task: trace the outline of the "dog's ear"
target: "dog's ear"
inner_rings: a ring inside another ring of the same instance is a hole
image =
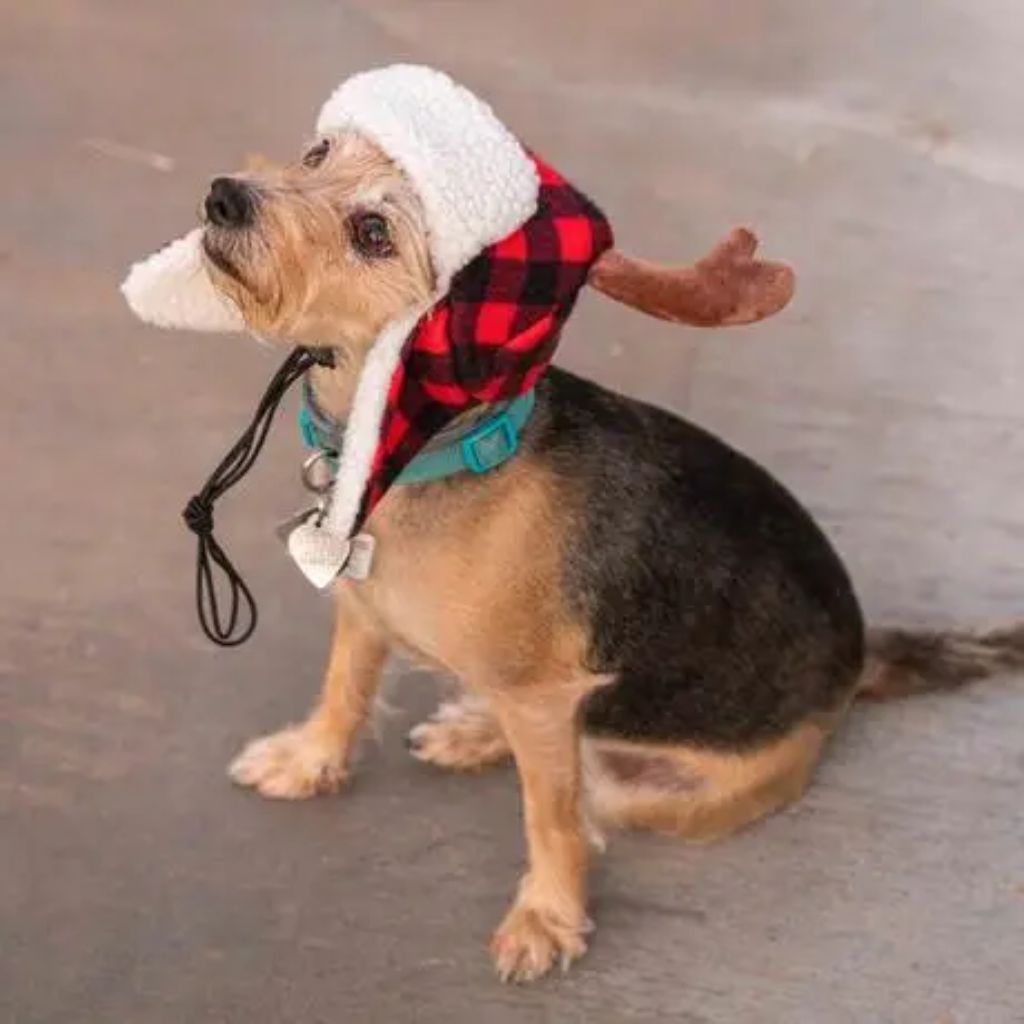
[[[605,252],[591,268],[588,283],[611,298],[661,319],[703,327],[718,327],[752,323],[772,315],[786,306],[794,292],[795,276],[791,268],[783,263],[757,260],[754,256],[758,243],[756,236],[746,228],[736,228],[705,257],[692,266],[668,267],[633,259],[613,249]]]
[[[203,260],[201,249],[201,229],[195,229],[188,234],[134,265],[121,286],[121,291],[134,313],[145,321],[159,326],[204,331],[245,331],[245,323],[237,307],[215,289]]]

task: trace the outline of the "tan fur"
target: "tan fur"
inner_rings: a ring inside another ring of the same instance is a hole
[[[591,926],[585,914],[585,892],[588,846],[580,808],[581,770],[575,712],[580,698],[594,683],[586,680],[574,682],[553,674],[534,688],[533,695],[514,690],[495,697],[495,708],[515,757],[522,788],[529,857],[528,870],[521,882],[515,902],[495,934],[490,947],[501,979],[532,980],[545,972],[558,961],[565,967],[587,949],[583,937]]]
[[[458,768],[514,755],[522,789],[529,864],[517,896],[491,943],[496,966],[503,979],[528,980],[581,955],[586,947],[585,885],[588,851],[581,809],[582,770],[577,711],[584,695],[604,682],[583,667],[587,639],[573,610],[565,606],[560,582],[562,535],[574,525],[546,472],[526,455],[482,479],[462,478],[449,484],[393,488],[375,510],[368,527],[378,541],[373,574],[365,581],[337,584],[335,634],[320,700],[306,722],[249,744],[230,768],[232,779],[271,797],[302,798],[337,789],[345,779],[353,743],[372,703],[387,650],[399,647],[459,678],[480,703],[472,715],[466,706],[422,727],[423,759]],[[287,343],[329,345],[339,354],[335,369],[317,369],[312,379],[319,404],[335,416],[345,416],[365,355],[382,325],[433,291],[421,208],[406,178],[378,149],[355,135],[332,139],[331,151],[321,167],[260,168],[246,176],[258,195],[255,225],[240,233],[208,226],[204,243],[215,281],[238,305],[253,331]],[[733,758],[673,750],[668,756],[707,779],[707,790],[689,813],[683,795],[618,790],[587,761],[599,800],[614,820],[682,831],[720,830],[793,797],[805,781],[824,734],[804,731],[759,754]],[[397,254],[392,258],[371,261],[355,252],[346,227],[353,210],[372,209],[388,217]]]
[[[715,841],[799,798],[806,786],[834,722],[823,718],[820,722],[805,722],[777,741],[748,753],[719,752],[706,749],[587,739],[583,745],[589,803],[599,823],[615,827],[634,827],[675,834],[693,842]],[[624,773],[621,767],[635,759],[637,767]]]
[[[493,951],[502,978],[534,978],[560,959],[573,959],[583,951],[586,844],[578,810],[579,776],[576,710],[580,696],[601,682],[581,669],[586,640],[570,611],[563,606],[559,578],[559,532],[566,527],[544,473],[527,459],[520,459],[489,480],[465,481],[429,496],[410,488],[390,492],[373,518],[379,553],[372,578],[352,588],[380,619],[396,642],[463,680],[469,688],[487,698],[513,751],[522,784],[530,866],[512,910],[496,934]]]
[[[409,732],[409,743],[412,754],[418,760],[445,768],[464,771],[477,770],[503,761],[511,755],[511,749],[498,721],[486,701],[472,695],[463,695],[459,699],[443,703],[429,720],[421,723]]]
[[[358,135],[351,134],[335,139],[326,160],[316,168],[306,168],[301,162],[277,168],[263,161],[258,169],[241,176],[255,191],[258,206],[255,226],[243,233],[207,224],[204,243],[214,281],[239,307],[249,327],[256,333],[297,343],[335,346],[360,356],[385,323],[402,311],[429,296],[433,287],[422,210],[408,180],[380,150]],[[356,211],[377,211],[388,217],[397,256],[385,261],[366,260],[353,248],[346,222]],[[354,383],[354,374],[346,375],[346,384]]]
[[[318,703],[305,723],[250,742],[229,767],[229,776],[239,784],[253,787],[264,796],[285,799],[301,799],[320,794],[336,792],[347,777],[347,766],[358,732],[370,710],[388,649],[387,639],[349,590],[338,589],[335,622],[329,659]]]

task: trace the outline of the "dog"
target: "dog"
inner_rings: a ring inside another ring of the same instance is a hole
[[[370,710],[388,652],[401,651],[456,678],[464,690],[408,735],[414,758],[460,772],[513,759],[521,782],[529,863],[512,904],[490,945],[501,978],[527,982],[584,954],[589,928],[585,896],[589,826],[649,829],[700,842],[719,839],[799,798],[828,740],[857,697],[884,698],[952,686],[1024,665],[1024,628],[980,634],[867,631],[848,573],[823,532],[794,497],[758,465],[697,425],[553,367],[536,386],[536,406],[515,456],[494,472],[391,488],[370,520],[378,551],[371,576],[334,585],[334,637],[319,699],[306,721],[250,743],[230,766],[231,779],[269,798],[300,799],[338,791],[348,779],[350,754]],[[207,200],[202,247],[214,285],[262,338],[332,348],[336,365],[311,371],[312,396],[323,413],[344,424],[367,351],[384,324],[430,297],[434,284],[423,209],[403,170],[357,131],[326,135],[291,165],[220,178]]]

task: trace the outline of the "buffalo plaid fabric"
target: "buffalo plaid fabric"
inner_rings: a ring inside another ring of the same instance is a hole
[[[457,416],[476,404],[509,400],[530,390],[550,363],[564,324],[595,260],[613,244],[610,224],[595,204],[544,163],[533,156],[540,183],[537,211],[518,230],[486,249],[454,277],[448,294],[420,321],[410,335],[390,385],[375,458],[355,530],[359,528],[399,474],[431,438]]]

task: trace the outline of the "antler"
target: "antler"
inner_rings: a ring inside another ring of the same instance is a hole
[[[759,240],[746,228],[736,228],[705,257],[692,266],[668,267],[631,258],[614,249],[606,251],[591,268],[588,283],[611,298],[661,319],[703,327],[731,326],[755,322],[772,315],[786,306],[795,291],[794,271],[787,264],[753,259]]]

